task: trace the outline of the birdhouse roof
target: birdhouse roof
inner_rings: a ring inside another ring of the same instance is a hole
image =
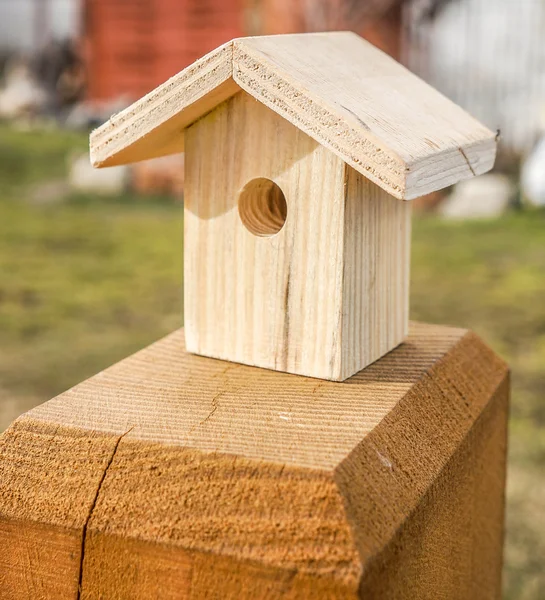
[[[496,134],[394,60],[355,34],[347,32],[284,35],[235,39],[208,54],[114,117],[91,134],[91,160],[96,167],[118,165],[183,151],[183,129],[242,89],[286,119],[340,157],[348,164],[395,197],[411,199],[485,172],[493,166],[496,150]]]

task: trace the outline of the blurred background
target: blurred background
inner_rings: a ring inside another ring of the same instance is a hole
[[[481,335],[513,368],[513,389],[510,431],[506,557],[504,598],[534,600],[545,598],[545,216],[545,12],[544,0],[167,0],[0,0],[0,432],[18,415],[182,325],[182,253],[183,155],[98,172],[90,168],[87,150],[89,130],[216,46],[234,37],[245,35],[351,29],[385,50],[502,135],[495,172],[414,201],[411,318],[471,328]]]

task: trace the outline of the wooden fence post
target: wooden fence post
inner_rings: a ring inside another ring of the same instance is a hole
[[[461,330],[413,323],[407,342],[343,384],[317,380],[239,365],[187,354],[181,330],[17,419],[0,440],[0,588],[4,598],[129,598],[133,599],[286,598],[474,599],[499,598],[502,556],[508,369],[474,334]]]
[[[252,599],[256,598],[499,599],[502,554],[508,369],[476,336],[463,330],[414,323],[407,339],[410,211],[405,201],[491,169],[496,151],[495,134],[363,40],[348,32],[235,40],[210,53],[102,126],[91,136],[91,155],[96,166],[109,166],[186,150],[185,245],[185,334],[180,331],[19,418],[0,440],[0,583],[7,598]]]

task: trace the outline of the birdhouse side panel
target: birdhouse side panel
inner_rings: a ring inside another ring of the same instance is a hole
[[[408,334],[411,215],[411,204],[393,197],[352,168],[346,165],[346,185],[344,273],[343,287],[342,366],[343,374],[347,377],[367,366],[400,344]]]
[[[284,119],[244,92],[239,92],[186,130],[185,249],[185,323],[187,350],[199,354],[272,369],[328,379],[338,379],[341,372],[342,266],[344,226],[344,162]]]

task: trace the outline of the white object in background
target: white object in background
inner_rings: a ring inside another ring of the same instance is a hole
[[[521,174],[521,186],[524,198],[529,203],[534,206],[545,206],[545,136],[543,136],[523,163]]]
[[[453,192],[439,207],[439,213],[446,218],[458,219],[490,218],[500,216],[508,208],[513,192],[513,186],[508,177],[500,174],[490,174],[463,181],[456,185]]]
[[[27,65],[22,62],[10,67],[7,71],[5,78],[5,85],[0,91],[0,117],[9,119],[36,114],[45,103],[47,98],[45,93],[34,80]]]
[[[92,167],[90,162],[89,155],[86,153],[74,157],[70,160],[69,175],[69,183],[73,190],[84,192],[90,192],[102,195],[115,195],[123,192],[127,186],[129,175],[129,167],[123,166],[113,167],[101,170],[97,170]]]

